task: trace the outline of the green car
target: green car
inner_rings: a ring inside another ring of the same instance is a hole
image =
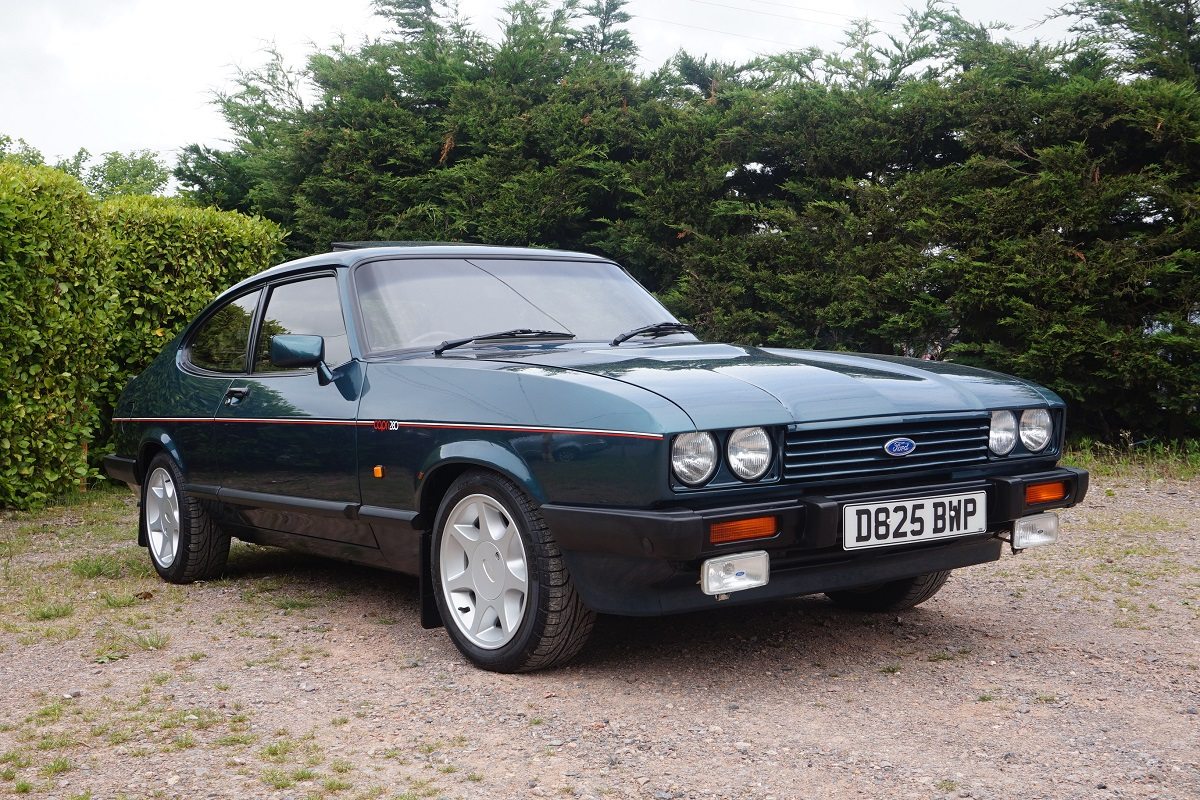
[[[418,575],[424,626],[444,626],[463,655],[482,668],[513,673],[561,664],[582,649],[597,613],[656,616],[823,592],[840,607],[894,612],[935,595],[953,569],[997,560],[1006,542],[1015,551],[1056,541],[1059,509],[1079,503],[1088,489],[1086,471],[1056,466],[1064,442],[1065,405],[1053,392],[1023,380],[953,364],[884,356],[749,347],[700,341],[618,265],[603,257],[573,252],[461,245],[357,246],[282,264],[220,294],[123,392],[114,417],[118,448],[105,462],[108,474],[141,492],[139,539],[162,578],[179,584],[220,575],[233,537]]]

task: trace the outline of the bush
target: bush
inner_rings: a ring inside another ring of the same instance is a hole
[[[100,400],[106,426],[117,397],[129,378],[139,373],[161,350],[219,291],[278,262],[282,249],[283,231],[277,225],[256,217],[189,205],[176,199],[145,196],[129,196],[107,200],[100,208],[113,237],[115,270],[113,280],[120,299]]]
[[[88,474],[85,449],[97,426],[99,411],[96,401],[103,372],[95,367],[105,362],[117,301],[112,281],[111,243],[97,205],[78,181],[56,170],[0,160],[0,329],[0,374],[6,386],[0,405],[0,505],[27,509],[67,490]]]

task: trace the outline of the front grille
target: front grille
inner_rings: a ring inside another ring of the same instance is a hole
[[[786,435],[784,458],[784,480],[814,483],[842,481],[864,478],[883,479],[915,473],[950,471],[963,467],[985,463],[988,459],[989,416],[985,414],[921,419],[914,421],[900,421],[845,423],[832,427],[792,425]],[[885,452],[884,444],[897,437],[907,437],[916,443],[916,449],[907,456],[895,457]]]

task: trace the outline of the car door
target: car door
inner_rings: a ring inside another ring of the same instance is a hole
[[[163,383],[146,392],[165,401],[164,412],[169,411],[162,424],[187,475],[190,492],[207,496],[216,491],[221,473],[220,455],[213,441],[213,422],[231,384],[248,370],[250,337],[261,291],[256,289],[230,300],[204,318],[189,336],[176,370],[158,372]]]
[[[264,289],[264,309],[258,317],[250,373],[230,386],[217,413],[214,436],[221,452],[221,501],[237,509],[242,519],[253,527],[369,547],[377,546],[369,525],[358,522],[354,513],[360,501],[356,459],[356,415],[362,384],[361,363],[352,360],[336,276],[332,272],[306,275],[272,284]],[[315,369],[276,368],[270,361],[270,338],[282,334],[322,335],[325,343],[325,360],[336,376],[332,382],[322,383]]]

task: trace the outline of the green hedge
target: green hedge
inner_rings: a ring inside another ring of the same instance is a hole
[[[67,490],[89,473],[84,449],[93,436],[99,417],[98,396],[103,372],[95,369],[105,358],[118,303],[112,277],[111,241],[96,203],[76,180],[57,170],[0,160],[0,378],[5,384],[0,406],[0,506],[30,507]]]
[[[115,268],[113,285],[119,293],[118,323],[112,334],[101,403],[106,422],[118,395],[130,377],[139,373],[195,314],[221,290],[279,262],[282,250],[283,229],[261,218],[193,206],[176,199],[145,196],[111,198],[100,207],[113,239]]]
[[[31,508],[68,490],[90,475],[88,449],[93,457],[107,450],[112,406],[128,379],[142,370],[185,323],[222,289],[279,261],[283,231],[273,223],[235,213],[195,207],[170,198],[122,197],[99,204],[77,180],[56,169],[25,166],[0,158],[0,370],[6,391],[0,405],[0,507]]]

